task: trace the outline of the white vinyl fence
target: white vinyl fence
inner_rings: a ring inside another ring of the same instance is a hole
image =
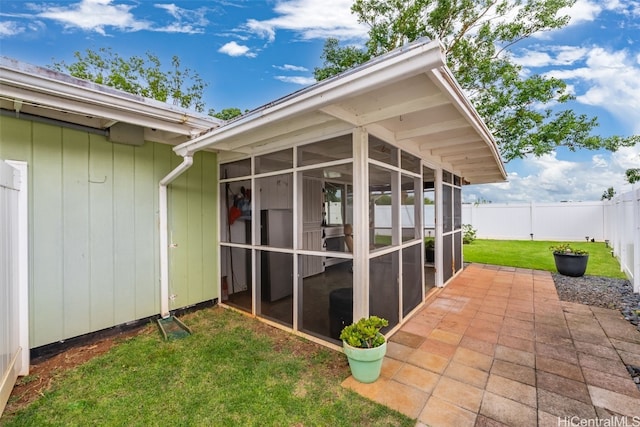
[[[640,188],[635,188],[631,191],[616,197],[611,200],[604,203],[605,211],[605,232],[616,257],[619,261],[622,269],[633,283],[635,293],[640,291]]]
[[[477,237],[487,239],[518,240],[582,241],[593,239],[600,242],[607,241],[625,273],[633,285],[635,293],[640,291],[640,239],[640,188],[616,197],[610,201],[586,202],[509,204],[494,204],[462,205],[462,224],[471,224],[477,231]]]
[[[477,237],[487,239],[520,240],[584,241],[594,239],[598,241],[605,241],[604,222],[604,203],[598,202],[537,203],[515,204],[464,204],[462,210],[462,223],[472,225],[477,231]]]
[[[635,188],[629,192],[616,197],[610,201],[546,203],[504,204],[463,204],[462,209],[462,224],[470,224],[477,232],[477,237],[485,239],[518,240],[584,241],[593,239],[600,242],[607,241],[625,273],[633,285],[635,292],[640,292],[640,188]],[[375,206],[375,225],[381,234],[391,230],[391,206]],[[433,205],[425,205],[424,210],[425,228],[435,228],[433,221],[435,214]],[[414,209],[401,209],[401,223],[406,226],[414,224]]]
[[[25,210],[27,201],[26,192],[26,164],[16,164],[17,169],[0,160],[0,416],[3,411],[18,375],[27,375],[29,366],[28,321],[27,309],[28,305],[26,250],[26,240],[27,232],[26,223],[27,215]]]

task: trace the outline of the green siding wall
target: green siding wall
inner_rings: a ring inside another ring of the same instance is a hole
[[[109,143],[103,136],[56,126],[0,116],[0,158],[28,161],[30,190],[30,347],[36,347],[120,324],[159,313],[158,181],[182,161],[167,145],[147,142],[140,147]],[[198,153],[191,168],[169,187],[169,240],[174,244],[170,251],[170,294],[175,296],[170,305],[173,310],[217,297],[216,229],[217,171],[216,155],[212,153]]]

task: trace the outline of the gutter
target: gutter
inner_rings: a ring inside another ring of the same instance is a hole
[[[167,186],[181,175],[193,165],[193,158],[190,154],[183,157],[183,162],[162,179],[159,183],[159,223],[160,245],[160,295],[161,317],[166,318],[170,316],[169,303],[169,252],[168,229],[168,211]]]

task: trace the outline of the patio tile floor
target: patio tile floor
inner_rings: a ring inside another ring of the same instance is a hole
[[[368,398],[397,410],[417,420],[417,426],[557,426],[580,422],[584,425],[602,425],[607,419],[610,425],[632,425],[640,420],[640,392],[627,372],[624,363],[640,364],[640,333],[616,311],[559,301],[550,273],[546,272],[475,264],[471,264],[445,288],[437,292],[389,341],[381,378],[373,384],[361,384],[350,377],[342,384]]]

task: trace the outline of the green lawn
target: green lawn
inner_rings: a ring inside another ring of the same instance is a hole
[[[463,245],[464,261],[525,268],[550,271],[556,271],[553,255],[548,248],[561,242],[543,241],[490,240],[478,239],[472,243]],[[620,271],[620,266],[616,258],[611,256],[611,249],[606,247],[605,243],[577,242],[570,242],[573,247],[589,251],[589,259],[585,275],[603,276],[617,278],[626,278],[625,274]]]
[[[148,326],[142,334],[118,344],[107,353],[57,378],[49,392],[18,414],[0,418],[1,426],[49,426],[128,425],[145,426],[168,425],[201,426],[365,426],[413,426],[415,421],[341,387],[340,383],[349,375],[348,363],[343,355],[229,310],[214,307],[198,311],[180,318],[195,331],[190,337],[165,343],[154,325]]]

